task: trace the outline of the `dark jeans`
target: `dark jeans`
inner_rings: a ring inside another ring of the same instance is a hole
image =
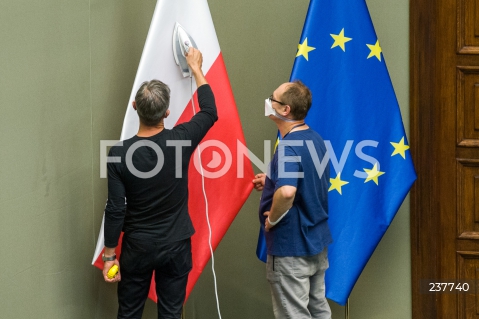
[[[158,297],[157,307],[159,319],[180,319],[186,292],[186,286],[189,273],[192,267],[191,242],[190,238],[182,241],[167,244],[135,239],[124,236],[120,261],[121,280],[118,285],[118,300],[119,304],[118,319],[126,319],[141,318],[145,302],[147,298],[153,273],[155,271],[156,292]]]

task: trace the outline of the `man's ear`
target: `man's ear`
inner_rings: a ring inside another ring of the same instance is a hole
[[[169,116],[170,112],[170,111],[168,108],[165,113],[164,118],[167,118]]]
[[[137,109],[136,105],[136,101],[132,101],[132,105],[134,110],[136,111]]]
[[[286,116],[291,113],[291,107],[288,105],[284,105],[283,116]]]

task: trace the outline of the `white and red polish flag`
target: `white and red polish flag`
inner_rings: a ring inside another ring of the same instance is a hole
[[[171,88],[170,107],[170,115],[165,120],[165,128],[171,128],[190,119],[193,115],[192,97],[197,112],[199,110],[194,79],[184,78],[174,59],[173,50],[173,31],[177,21],[193,39],[203,55],[203,71],[214,93],[218,112],[219,119],[205,137],[200,144],[201,161],[204,173],[204,187],[207,198],[207,206],[203,195],[202,177],[194,164],[194,159],[198,159],[198,148],[192,156],[188,174],[189,182],[189,211],[196,232],[192,238],[193,268],[189,276],[187,288],[187,298],[211,256],[209,245],[209,229],[206,216],[206,207],[208,207],[208,214],[212,232],[211,239],[213,250],[217,246],[246,200],[252,189],[253,170],[250,161],[242,158],[238,161],[238,148],[239,143],[246,145],[238,113],[218,42],[208,5],[206,0],[158,0],[152,20],[128,104],[120,140],[128,139],[138,133],[139,119],[131,104],[142,82],[153,79],[159,79]],[[101,255],[104,249],[103,221],[92,264],[103,270]],[[148,296],[156,302],[154,275]],[[121,238],[116,253],[120,256]]]

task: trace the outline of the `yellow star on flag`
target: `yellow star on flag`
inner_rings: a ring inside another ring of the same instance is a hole
[[[378,177],[386,173],[384,172],[378,171],[377,166],[377,162],[372,169],[364,169],[364,170],[367,174],[367,178],[365,179],[365,183],[372,180],[378,185]]]
[[[340,175],[341,173],[339,172],[336,178],[330,178],[330,181],[331,185],[329,189],[328,188],[328,192],[333,190],[337,190],[342,196],[342,192],[341,187],[349,183],[350,182],[343,181],[340,179]]]
[[[296,57],[301,56],[303,56],[308,62],[308,52],[309,52],[316,49],[313,47],[308,46],[307,38],[306,37],[302,44],[298,44],[298,51]]]
[[[368,59],[372,57],[372,56],[376,56],[379,61],[381,61],[381,54],[382,50],[379,44],[379,40],[378,39],[375,45],[367,44],[366,44],[371,51],[367,58]]]
[[[390,142],[394,148],[394,151],[391,156],[393,156],[399,154],[405,159],[405,151],[409,149],[410,148],[409,146],[404,144],[404,138],[403,136],[399,143]]]
[[[345,53],[345,43],[352,40],[352,38],[345,37],[344,34],[344,27],[338,35],[332,34],[330,34],[331,36],[334,40],[334,42],[331,48],[331,49],[337,46],[339,46]]]

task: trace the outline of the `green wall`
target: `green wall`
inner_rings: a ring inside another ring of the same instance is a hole
[[[104,283],[98,270],[90,265],[106,198],[106,180],[99,178],[100,140],[117,139],[156,1],[80,0],[5,0],[0,2],[0,197],[0,318],[116,318],[116,286]],[[209,4],[241,118],[248,146],[257,156],[263,153],[263,137],[274,139],[277,128],[263,117],[263,101],[279,84],[288,80],[309,0],[250,0],[234,1],[210,0]],[[260,194],[253,192],[215,253],[219,300],[223,318],[273,318],[270,297],[263,264],[254,255],[258,231],[257,208]],[[350,304],[351,319],[410,318],[411,306],[409,228],[409,202],[406,201],[365,269],[353,291]],[[408,129],[408,1],[367,0],[405,121]],[[200,278],[186,305],[186,319],[216,318],[216,304],[210,263]],[[143,318],[155,318],[155,303],[148,300]],[[332,303],[334,318],[344,318],[344,308]]]

